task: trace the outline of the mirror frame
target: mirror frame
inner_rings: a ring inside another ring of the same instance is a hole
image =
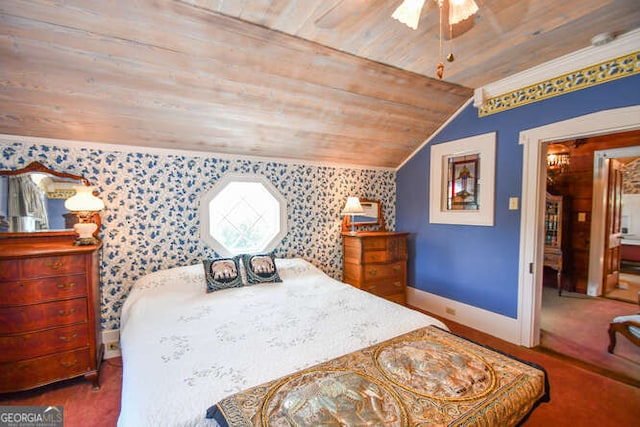
[[[377,231],[386,231],[384,217],[382,211],[382,202],[378,200],[372,199],[363,198],[359,198],[361,205],[372,204],[370,205],[377,204],[377,216],[375,221],[360,222],[356,221],[353,222],[354,227],[377,227]],[[351,215],[345,215],[343,219],[342,226],[342,231],[345,232],[349,231],[351,228]],[[356,219],[358,216],[356,214]]]
[[[23,168],[12,170],[0,170],[0,176],[13,176],[33,172],[49,174],[61,178],[72,179],[80,182],[87,186],[91,185],[88,179],[81,176],[68,173],[55,171],[49,168],[37,161],[33,161]],[[61,230],[51,230],[31,232],[0,232],[0,238],[13,237],[34,237],[63,236],[67,235],[72,236],[76,234],[73,229],[65,229]],[[101,222],[99,213],[95,213],[93,220],[98,226],[94,236],[97,236],[101,228]]]

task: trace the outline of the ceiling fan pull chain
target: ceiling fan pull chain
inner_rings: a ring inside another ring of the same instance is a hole
[[[446,58],[448,62],[452,62],[456,59],[455,58],[452,51],[453,49],[453,25],[449,19],[449,51],[450,51]]]
[[[439,79],[442,79],[444,70],[444,65],[442,61],[443,57],[442,36],[443,11],[443,0],[438,0],[439,6],[439,58],[440,60],[437,66],[436,73]]]

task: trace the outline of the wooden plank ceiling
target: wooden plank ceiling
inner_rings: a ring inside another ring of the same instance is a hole
[[[445,54],[452,48],[457,60],[446,64],[444,80],[433,79],[438,58],[438,13],[431,0],[427,0],[417,32],[389,18],[401,0],[139,0],[133,1],[67,0],[3,0],[0,4],[0,133],[7,134],[151,147],[386,167],[396,167],[472,96],[472,89],[589,45],[590,37],[605,30],[619,34],[640,26],[640,11],[635,0],[529,0],[475,0],[481,8],[470,31],[444,44]]]

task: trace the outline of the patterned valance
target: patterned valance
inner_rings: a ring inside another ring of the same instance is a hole
[[[636,52],[597,64],[519,89],[497,96],[488,99],[483,105],[478,108],[478,116],[482,117],[560,95],[640,73],[640,50]]]

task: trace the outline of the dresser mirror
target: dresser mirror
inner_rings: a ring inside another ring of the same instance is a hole
[[[353,227],[369,230],[385,231],[385,223],[382,211],[382,203],[378,200],[363,198],[359,198],[360,204],[365,213],[362,214],[354,215],[353,220]],[[351,228],[352,222],[350,215],[346,215],[343,220],[342,227],[342,231],[347,231]]]
[[[76,216],[67,210],[64,206],[65,200],[75,194],[74,186],[81,185],[89,185],[88,180],[83,177],[52,170],[38,162],[32,162],[26,167],[16,170],[0,170],[0,232],[4,235],[11,235],[17,233],[29,233],[42,234],[53,232],[60,234],[73,233],[73,225],[77,220]]]

